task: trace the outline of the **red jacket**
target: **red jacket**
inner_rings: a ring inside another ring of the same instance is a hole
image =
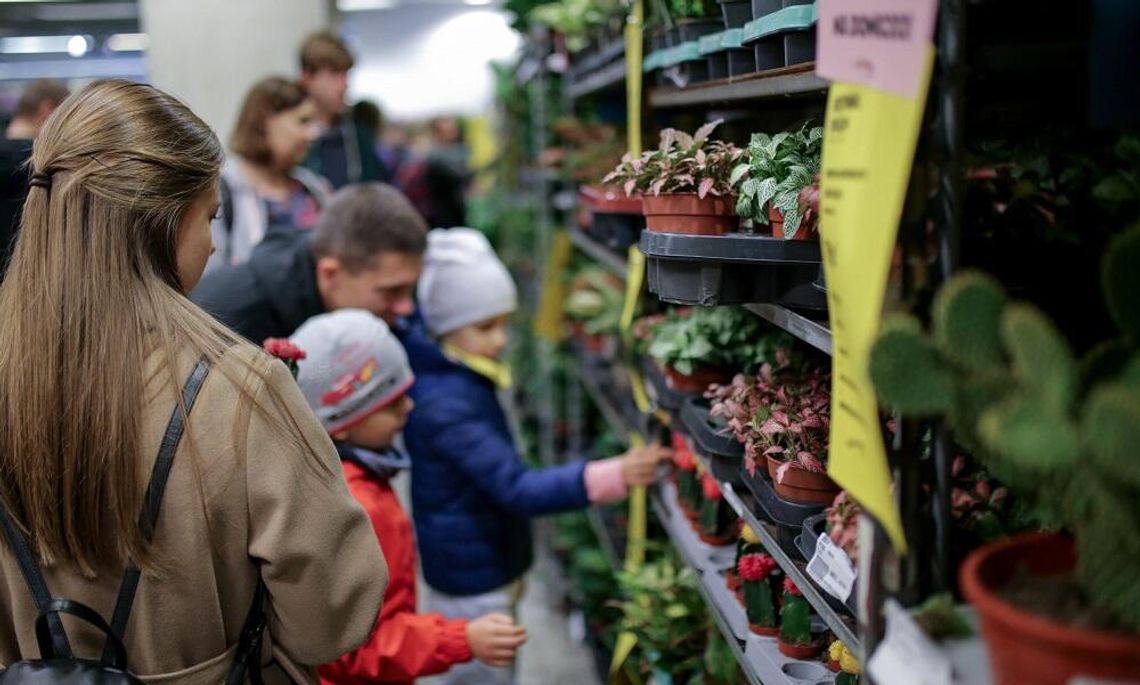
[[[415,678],[444,672],[453,665],[471,660],[472,656],[466,634],[467,620],[449,620],[438,614],[416,614],[416,549],[411,523],[387,479],[379,478],[354,462],[342,461],[349,490],[367,512],[381,545],[389,570],[389,581],[380,615],[369,639],[354,651],[319,669],[323,685],[371,685],[378,682],[412,685]]]

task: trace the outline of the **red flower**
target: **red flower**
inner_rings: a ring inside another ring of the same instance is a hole
[[[710,476],[706,473],[702,477],[701,487],[704,498],[709,501],[716,501],[722,496],[717,482]]]
[[[784,584],[784,591],[794,596],[802,596],[802,592],[800,590],[793,581],[791,577],[785,577]]]
[[[683,471],[692,471],[696,470],[695,458],[691,452],[687,450],[678,450],[674,452],[674,462],[677,468]]]
[[[268,354],[287,362],[294,362],[306,359],[306,353],[287,339],[281,338],[268,338],[263,342],[263,347]]]
[[[742,556],[738,564],[737,570],[742,580],[752,582],[763,580],[769,576],[776,568],[776,562],[771,556],[761,553],[755,553]]]

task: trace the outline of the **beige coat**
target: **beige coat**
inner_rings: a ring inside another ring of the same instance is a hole
[[[240,398],[238,386],[222,370],[238,368],[234,355],[252,356],[251,347],[229,353],[205,380],[180,446],[162,504],[154,545],[164,561],[158,578],[143,574],[125,637],[131,670],[150,682],[215,685],[224,681],[254,591],[258,562],[269,592],[267,647],[263,652],[266,681],[317,682],[313,666],[328,662],[364,642],[374,625],[387,583],[387,568],[368,518],[348,492],[333,445],[313,415],[284,365],[259,354],[255,363],[268,372],[267,382],[245,371],[231,370],[231,377],[243,380],[259,402],[269,402],[268,387],[277,389],[285,402],[277,427]],[[0,663],[39,657],[33,627],[37,611],[12,554],[0,536]],[[140,465],[140,490],[149,477],[162,434],[176,401],[176,391],[159,372],[157,355],[150,355],[147,410],[142,421],[145,453]],[[78,600],[99,611],[109,622],[121,574],[104,574],[92,582],[59,567],[44,570],[53,596]],[[97,656],[103,646],[97,632],[70,618],[64,619],[76,656]],[[286,421],[308,442],[283,437]],[[194,360],[182,359],[179,384],[186,378]],[[316,446],[316,454],[305,454],[304,443]]]

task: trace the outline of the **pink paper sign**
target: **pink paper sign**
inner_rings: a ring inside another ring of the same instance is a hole
[[[918,86],[927,47],[932,39],[938,0],[818,0],[818,42],[816,72],[820,77],[874,87],[907,97],[913,97]]]

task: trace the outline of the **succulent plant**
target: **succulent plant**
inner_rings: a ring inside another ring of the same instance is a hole
[[[762,628],[772,629],[778,625],[775,596],[771,584],[771,579],[778,566],[771,556],[761,553],[755,553],[742,556],[737,565],[737,570],[743,583],[743,593],[746,612],[750,625]]]
[[[803,646],[813,644],[815,639],[811,631],[811,619],[812,611],[810,605],[792,579],[788,577],[784,581],[783,603],[781,609],[780,639],[784,642],[792,645]]]
[[[948,281],[935,298],[932,332],[925,334],[918,320],[904,314],[885,323],[871,354],[871,375],[884,406],[911,417],[944,417],[955,432],[958,441],[982,459],[990,472],[1031,504],[1041,520],[1073,531],[1079,559],[1078,578],[1093,604],[1110,611],[1126,625],[1140,631],[1140,475],[1140,351],[1140,228],[1138,224],[1115,237],[1106,251],[1102,269],[1102,284],[1109,311],[1123,334],[1120,339],[1107,342],[1078,361],[1066,341],[1047,318],[1032,305],[1009,301],[998,283],[986,275],[968,271]]]

